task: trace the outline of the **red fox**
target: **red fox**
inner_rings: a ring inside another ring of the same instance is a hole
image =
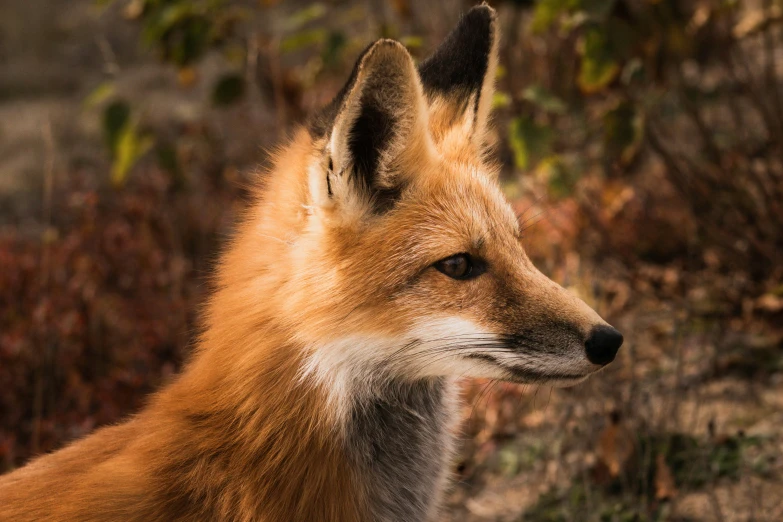
[[[519,222],[497,184],[497,168],[488,159],[488,127],[498,55],[498,32],[495,12],[485,4],[468,11],[434,54],[417,67],[403,45],[391,40],[378,40],[362,53],[347,83],[332,102],[280,152],[217,269],[216,288],[206,308],[204,329],[190,362],[172,383],[151,397],[146,408],[122,424],[108,427],[0,478],[0,521],[184,521],[345,522],[434,520],[448,479],[456,421],[456,379],[467,376],[527,383],[568,384],[579,382],[613,360],[624,338],[589,307],[535,269],[521,247]]]

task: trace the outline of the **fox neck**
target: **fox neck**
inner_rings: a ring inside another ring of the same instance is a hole
[[[254,501],[266,515],[279,509],[279,519],[272,516],[269,520],[285,520],[286,514],[299,513],[297,520],[431,520],[446,482],[451,451],[456,386],[446,379],[405,380],[391,378],[342,399],[348,401],[340,415],[328,415],[330,391],[315,379],[302,379],[303,350],[284,341],[292,336],[271,331],[240,334],[236,329],[216,336],[208,332],[198,354],[166,402],[192,405],[181,415],[199,440],[210,440],[209,445],[183,450],[182,460],[203,465],[222,461],[229,447],[236,481],[244,486],[254,481]],[[252,350],[257,356],[244,361],[240,354]]]
[[[454,417],[454,384],[444,379],[432,379],[416,382],[388,382],[385,388],[370,397],[358,398],[347,421],[344,442],[350,457],[367,481],[368,503],[373,520],[431,520],[440,501],[439,497],[445,484],[452,447],[452,424]]]

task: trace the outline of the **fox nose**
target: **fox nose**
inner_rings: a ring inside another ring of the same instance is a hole
[[[617,353],[623,342],[623,337],[621,333],[611,326],[605,325],[594,327],[585,343],[587,359],[592,363],[599,365],[605,365],[613,361]]]

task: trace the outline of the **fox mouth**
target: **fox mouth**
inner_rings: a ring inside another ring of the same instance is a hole
[[[478,360],[488,363],[504,371],[506,375],[505,380],[522,384],[549,384],[561,387],[571,386],[583,381],[593,372],[578,373],[555,371],[550,372],[546,371],[537,370],[525,367],[516,366],[502,362],[490,354],[466,354],[466,358]]]

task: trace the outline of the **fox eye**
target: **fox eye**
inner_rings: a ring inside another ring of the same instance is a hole
[[[446,258],[439,261],[434,264],[435,268],[442,273],[456,280],[465,280],[477,277],[486,271],[485,263],[481,260],[473,257],[466,253],[459,253]]]

